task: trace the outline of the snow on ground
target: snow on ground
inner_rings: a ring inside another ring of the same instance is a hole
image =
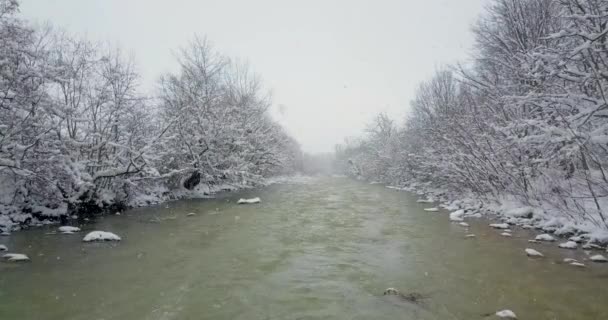
[[[8,254],[4,254],[2,257],[8,261],[15,262],[25,261],[29,261],[30,260],[28,256],[24,254],[14,253],[6,253]]]
[[[568,242],[561,243],[557,246],[560,248],[569,249],[576,249],[578,245],[576,242],[572,241],[566,241]]]
[[[58,228],[58,231],[64,234],[71,234],[77,232],[79,232],[81,229],[77,227],[69,226],[62,226]]]
[[[98,241],[121,241],[121,238],[115,234],[110,232],[102,231],[93,231],[89,233],[83,238],[84,243],[85,242]]]
[[[501,310],[496,312],[495,315],[500,318],[511,319],[517,319],[517,318],[516,314],[512,311],[507,309],[503,310]]]
[[[237,201],[237,204],[254,204],[262,202],[260,201],[262,200],[258,197],[254,197],[256,198],[246,199],[242,198]]]
[[[544,255],[538,251],[534,249],[530,248],[526,248],[525,251],[528,256],[533,257],[543,257]]]
[[[435,207],[431,207],[433,208],[425,208],[422,210],[429,212],[435,212],[439,211],[439,209]]]

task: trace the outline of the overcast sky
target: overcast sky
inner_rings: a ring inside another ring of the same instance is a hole
[[[418,83],[426,79],[441,65],[466,60],[472,44],[471,25],[483,8],[481,0],[243,0],[22,0],[21,13],[36,22],[50,22],[73,33],[86,34],[90,39],[118,44],[134,55],[146,89],[152,89],[160,73],[176,70],[173,50],[186,44],[195,34],[206,35],[219,51],[249,62],[255,71],[261,75],[267,87],[273,90],[274,101],[273,114],[301,144],[306,152],[329,152],[346,137],[360,134],[368,121],[378,112],[386,112],[399,119],[403,119]]]

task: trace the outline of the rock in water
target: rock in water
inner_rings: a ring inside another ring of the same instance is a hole
[[[465,235],[465,238],[474,238],[477,236],[474,234],[469,234]]]
[[[540,234],[535,237],[535,240],[540,241],[546,241],[551,242],[557,240],[554,237],[548,234]]]
[[[464,221],[463,216],[465,212],[461,209],[450,213],[449,217],[450,219],[450,221],[459,222],[460,222]]]
[[[191,212],[186,215],[188,216],[194,216],[197,214],[193,212]]]
[[[469,227],[470,225],[468,223],[464,222],[460,222],[459,225],[463,227]]]
[[[84,243],[85,242],[98,241],[121,241],[121,238],[115,234],[111,233],[112,232],[98,231],[93,231],[89,233],[83,238]]]
[[[246,199],[242,198],[237,201],[237,204],[254,204],[262,202],[260,201],[262,200],[258,197],[254,197],[256,198]]]
[[[431,208],[425,208],[422,210],[429,212],[435,212],[439,211],[439,209],[435,207]]]
[[[602,255],[598,255],[600,254],[592,256],[590,258],[591,261],[600,263],[604,263],[608,262],[608,259]]]
[[[506,309],[505,310],[497,311],[495,314],[497,317],[507,319],[517,319],[517,317],[516,315],[513,311]]]
[[[58,228],[59,232],[66,234],[70,234],[75,232],[79,232],[81,229],[77,227],[69,226],[62,226]]]
[[[490,224],[489,226],[496,229],[508,229],[509,227],[510,226],[506,223],[492,223],[494,224]]]
[[[28,261],[30,260],[28,256],[24,254],[13,253],[9,253],[2,256],[2,257],[8,261],[15,262]]]
[[[533,257],[543,257],[544,255],[538,251],[534,249],[528,248],[526,248],[525,251],[528,256]]]
[[[0,245],[0,251],[7,251],[8,249],[5,245],[1,244]]]
[[[577,243],[573,241],[567,241],[567,242],[559,244],[558,246],[559,248],[570,249],[576,249],[577,247]]]
[[[509,237],[512,237],[512,234],[508,232],[503,232],[502,231],[501,236]]]

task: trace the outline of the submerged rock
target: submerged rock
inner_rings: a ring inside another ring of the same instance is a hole
[[[89,233],[83,238],[84,243],[85,242],[98,241],[121,241],[121,238],[117,235],[113,233],[109,232],[101,231],[93,231]]]

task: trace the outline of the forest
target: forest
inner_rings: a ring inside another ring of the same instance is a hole
[[[608,2],[600,0],[553,0],[523,1],[495,0],[488,3],[485,11],[473,27],[475,43],[469,62],[442,67],[429,79],[420,84],[404,123],[380,113],[370,124],[364,136],[348,139],[336,148],[339,166],[353,177],[434,193],[445,200],[469,199],[503,211],[510,207],[523,205],[543,209],[532,218],[542,228],[564,234],[572,234],[576,231],[607,230],[608,180]]]
[[[5,232],[33,224],[40,224],[67,217],[77,218],[101,212],[116,212],[128,207],[145,205],[171,199],[195,197],[219,190],[251,187],[262,183],[265,177],[293,172],[299,164],[301,154],[299,145],[268,113],[272,98],[258,76],[249,66],[218,52],[205,37],[197,37],[175,53],[179,67],[176,72],[160,75],[156,90],[150,94],[142,93],[136,60],[118,47],[94,42],[47,25],[36,26],[20,17],[18,0],[0,0],[0,231]]]

